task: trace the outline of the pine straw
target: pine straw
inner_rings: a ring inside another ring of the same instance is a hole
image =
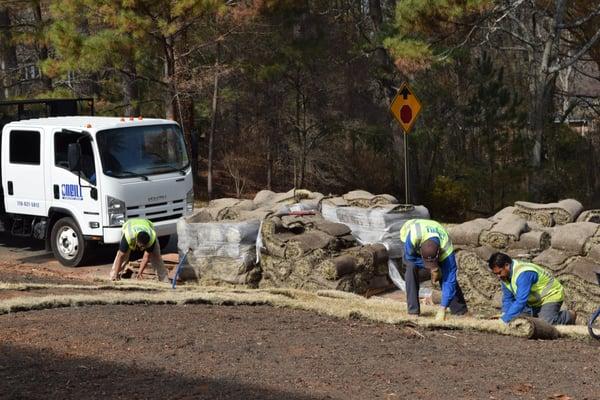
[[[114,288],[114,292],[85,295],[79,294],[52,295],[40,297],[19,297],[0,301],[0,315],[14,312],[94,305],[131,305],[138,304],[153,305],[170,304],[174,305],[191,304],[235,305],[263,305],[316,312],[321,315],[344,319],[358,319],[389,324],[417,326],[428,329],[468,330],[522,337],[528,337],[528,332],[508,327],[496,320],[482,320],[474,318],[449,316],[446,321],[435,321],[434,317],[437,306],[421,305],[421,317],[407,315],[405,303],[373,297],[369,299],[354,294],[336,291],[328,291],[310,292],[293,289],[235,289],[224,287],[209,287],[191,286],[174,290],[163,284],[153,283],[127,284],[118,283],[113,285],[104,285],[105,288]],[[586,326],[556,326],[562,337],[579,338],[587,337]],[[49,285],[45,288],[66,289],[87,289],[85,285]]]

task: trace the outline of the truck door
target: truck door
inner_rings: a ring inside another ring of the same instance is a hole
[[[92,137],[86,133],[81,133],[66,130],[53,132],[53,153],[54,159],[50,182],[52,190],[48,195],[53,197],[51,201],[53,207],[69,210],[79,224],[81,230],[84,235],[102,235],[100,212],[100,200],[98,196],[97,168]],[[79,143],[81,151],[80,171],[70,171],[68,163],[68,148],[70,143]]]
[[[2,182],[6,207],[6,211],[12,213],[43,216],[47,215],[44,179],[44,155],[42,151],[44,138],[40,131],[33,129],[17,129],[8,131],[8,135],[2,137],[3,145],[7,150],[4,154],[9,156],[2,159]]]

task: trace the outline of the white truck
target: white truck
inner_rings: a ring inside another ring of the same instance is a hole
[[[121,227],[125,220],[135,217],[146,218],[153,222],[159,238],[165,239],[176,232],[176,221],[193,212],[193,187],[191,167],[182,132],[178,124],[170,120],[154,119],[80,116],[44,118],[10,122],[3,127],[1,141],[0,229],[13,235],[28,236],[44,240],[60,263],[66,266],[77,266],[84,263],[96,244],[118,243],[121,238]]]

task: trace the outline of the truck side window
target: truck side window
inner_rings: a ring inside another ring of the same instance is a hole
[[[69,132],[56,132],[54,136],[54,151],[55,165],[58,167],[68,169],[68,145],[79,140],[81,148],[81,178],[86,180],[95,186],[96,182],[96,178],[94,158],[91,140],[88,136],[76,134]]]
[[[56,132],[54,136],[54,150],[55,166],[67,169],[68,167],[68,143],[74,143],[77,139],[74,135],[60,132]]]
[[[80,141],[81,147],[81,167],[82,177],[92,184],[92,185],[96,185],[96,180],[95,165],[93,151],[90,138],[86,137]]]
[[[15,130],[10,132],[9,153],[9,157],[10,163],[17,164],[40,165],[40,133],[36,131],[25,131]]]

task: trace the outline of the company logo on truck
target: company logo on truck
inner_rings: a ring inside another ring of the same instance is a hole
[[[75,184],[61,184],[61,195],[62,199],[69,200],[83,200],[82,192],[80,186]]]
[[[163,194],[164,195],[159,195],[148,197],[148,202],[154,202],[166,200],[167,196]]]

